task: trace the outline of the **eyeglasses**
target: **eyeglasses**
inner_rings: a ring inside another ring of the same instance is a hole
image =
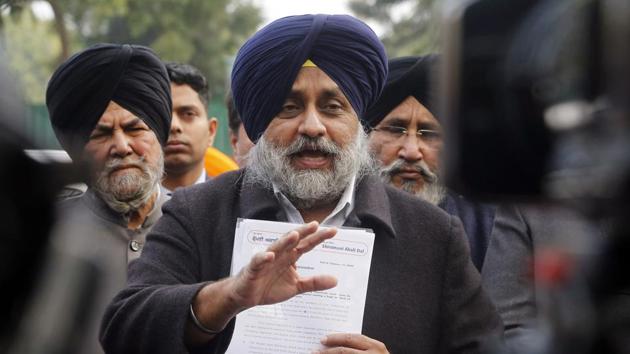
[[[415,136],[423,143],[429,148],[434,149],[441,147],[442,143],[442,134],[439,130],[423,129],[419,129],[415,131]],[[408,136],[409,131],[406,127],[398,126],[382,126],[384,127],[372,128],[372,131],[377,131],[382,133],[391,140],[396,140],[400,139],[405,136]]]

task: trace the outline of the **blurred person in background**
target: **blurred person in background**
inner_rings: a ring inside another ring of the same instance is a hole
[[[440,181],[440,154],[443,147],[443,130],[440,121],[433,113],[436,103],[436,83],[434,79],[439,63],[439,58],[436,54],[420,57],[404,57],[390,59],[387,82],[380,98],[366,113],[366,119],[370,126],[369,145],[380,165],[380,174],[384,182],[417,196],[441,208],[462,221],[469,241],[472,259],[477,269],[481,270],[493,225],[496,208],[490,205],[475,203],[447,189]]]
[[[172,120],[168,143],[164,149],[165,157],[165,177],[161,184],[171,193],[175,188],[204,182],[209,178],[208,174],[205,168],[204,159],[208,148],[212,147],[217,130],[218,122],[216,118],[208,116],[207,109],[210,99],[207,79],[198,69],[188,64],[176,63],[165,63],[170,79],[173,104]]]
[[[171,118],[171,99],[169,82],[165,67],[151,49],[141,46],[106,44],[97,44],[72,56],[58,67],[49,82],[46,94],[46,101],[52,125],[58,140],[74,161],[86,161],[92,166],[87,190],[82,196],[65,200],[62,205],[66,207],[83,207],[95,214],[105,224],[119,244],[121,265],[138,257],[147,233],[161,215],[161,206],[167,197],[160,187],[160,182],[163,175],[164,158],[162,148],[167,143]]]
[[[247,156],[249,152],[254,145],[247,135],[242,123],[241,119],[234,105],[231,89],[226,96],[225,102],[228,113],[228,119],[230,131],[230,142],[232,147],[234,159],[241,168],[247,165]]]
[[[78,257],[97,264],[92,270],[99,276],[91,276],[82,267],[76,269],[84,271],[73,278],[68,272],[76,267],[58,261],[59,268],[68,268],[58,275],[87,281],[91,279],[96,283],[76,289],[75,295],[64,295],[64,288],[48,293],[50,302],[57,300],[57,305],[47,306],[43,300],[41,312],[55,313],[54,308],[68,309],[68,316],[72,316],[76,306],[84,306],[83,311],[75,314],[83,321],[85,335],[77,338],[85,344],[83,352],[98,352],[98,325],[106,304],[125,284],[127,276],[127,263],[140,256],[147,234],[162,214],[161,207],[168,197],[160,185],[164,162],[162,148],[168,140],[171,117],[171,100],[169,79],[164,65],[150,48],[135,45],[96,44],[72,56],[61,64],[50,79],[46,93],[46,103],[56,137],[75,163],[85,163],[89,166],[88,189],[83,195],[60,202],[58,206],[59,220],[60,247]],[[81,305],[80,296],[87,288],[94,293],[87,297],[90,302]],[[50,287],[54,288],[56,284],[66,284],[67,289],[73,289],[71,284],[55,279],[53,275]],[[45,323],[55,320],[47,317]]]
[[[27,310],[22,317],[10,353],[102,353],[98,338],[98,329],[106,304],[126,283],[128,262],[139,255],[147,232],[161,215],[161,205],[165,199],[165,193],[160,191],[160,180],[163,170],[162,145],[167,142],[171,108],[170,88],[166,69],[150,48],[130,45],[96,44],[74,55],[60,65],[51,78],[46,93],[46,100],[52,125],[58,140],[73,160],[73,166],[65,166],[41,174],[46,180],[42,185],[49,186],[59,179],[65,183],[78,181],[77,175],[87,180],[88,189],[83,195],[56,203],[55,222],[49,243],[42,239],[28,247],[34,255],[29,259],[32,264],[43,263]],[[30,225],[47,226],[49,212],[31,207]],[[21,192],[26,203],[36,206],[46,195],[30,197],[26,190]],[[24,167],[19,175],[25,182],[33,177]],[[43,257],[38,257],[35,244],[46,250]],[[20,267],[27,281],[29,274]],[[28,188],[37,191],[38,184]]]

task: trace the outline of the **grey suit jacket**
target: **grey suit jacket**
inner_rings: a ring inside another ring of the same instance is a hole
[[[572,210],[550,205],[502,205],[497,209],[494,226],[482,271],[483,285],[495,304],[505,326],[505,341],[508,346],[521,352],[538,352],[540,348],[528,347],[541,344],[532,337],[537,336],[538,322],[537,290],[535,284],[536,274],[532,266],[541,249],[552,246],[561,247],[566,251],[588,254],[597,248],[590,246],[602,237],[599,231]],[[579,245],[586,249],[577,249]]]
[[[366,177],[357,186],[354,209],[344,225],[374,229],[376,235],[363,322],[363,334],[383,342],[392,353],[477,352],[484,337],[500,335],[502,326],[491,302],[482,290],[480,277],[470,260],[467,242],[459,221],[441,210],[404,192],[384,185],[375,177]],[[108,353],[181,353],[187,351],[183,343],[189,305],[196,293],[206,282],[229,276],[235,226],[238,217],[282,221],[287,220],[271,191],[242,183],[243,170],[224,174],[209,182],[178,190],[163,208],[164,215],[148,237],[142,256],[130,264],[128,287],[117,296],[107,310],[101,330],[101,342]],[[233,322],[199,353],[221,353],[227,348],[233,329]]]

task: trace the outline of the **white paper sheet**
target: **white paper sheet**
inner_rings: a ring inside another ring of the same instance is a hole
[[[303,276],[326,274],[336,276],[338,283],[336,287],[329,290],[302,294],[279,304],[254,307],[237,315],[235,330],[227,353],[239,354],[250,353],[262,354],[309,353],[323,347],[319,342],[324,335],[332,333],[361,333],[362,324],[374,239],[374,235],[370,230],[339,228],[336,236],[326,241],[301,257],[297,263],[298,273]],[[286,233],[300,226],[295,224],[247,219],[240,219],[236,229],[232,263],[232,274],[235,274],[247,264],[255,253],[263,251],[274,241]]]

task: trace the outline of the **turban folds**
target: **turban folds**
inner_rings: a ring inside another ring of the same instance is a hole
[[[166,144],[170,127],[172,108],[170,89],[170,82],[164,65],[151,49],[142,46],[110,44],[96,44],[74,55],[64,62],[54,73],[48,84],[46,95],[46,102],[53,129],[60,143],[73,159],[79,157],[88,141],[90,135],[109,103],[113,101],[143,120],[156,135],[162,145]]]
[[[362,21],[347,15],[302,15],[281,18],[266,26],[251,37],[241,48],[236,56],[231,76],[233,99],[248,136],[255,143],[264,132],[269,123],[279,112],[303,64],[309,59],[336,83],[349,101],[358,116],[362,118],[367,107],[374,103],[380,94],[387,74],[387,59],[384,47],[374,32]]]
[[[407,98],[411,96],[415,98],[430,111],[435,103],[435,99],[434,95],[436,87],[434,80],[435,73],[439,58],[437,55],[429,55],[422,57],[405,57],[390,59],[389,64],[389,71],[386,84],[380,97],[376,103],[366,111],[365,119],[371,128],[377,126],[383,119],[388,114]]]

